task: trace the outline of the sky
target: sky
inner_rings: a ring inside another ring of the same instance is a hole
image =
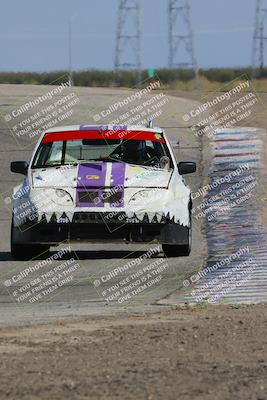
[[[74,70],[95,69],[113,69],[114,63],[118,0],[0,0],[1,4],[0,25],[0,71],[43,71],[66,70],[69,64],[68,59],[68,20],[72,20],[72,54]],[[200,68],[219,67],[237,67],[248,66],[251,62],[252,40],[256,0],[190,0],[192,25],[193,29],[196,58]],[[141,30],[142,34],[141,49],[142,68],[162,68],[168,66],[168,27],[167,8],[168,0],[141,0]]]

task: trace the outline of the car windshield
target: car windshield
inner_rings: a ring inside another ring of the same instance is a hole
[[[115,139],[109,140],[105,139],[79,139],[43,142],[42,142],[37,150],[32,164],[32,168],[38,168],[51,167],[69,164],[75,164],[92,161],[120,162],[162,168],[160,161],[166,155],[170,160],[170,165],[172,168],[172,161],[170,153],[165,141],[163,142],[148,140],[133,140]]]

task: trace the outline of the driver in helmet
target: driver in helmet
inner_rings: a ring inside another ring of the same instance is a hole
[[[122,161],[130,163],[141,164],[145,162],[147,158],[147,154],[145,145],[145,141],[141,140],[126,140],[122,142],[121,148],[122,152],[121,157]]]

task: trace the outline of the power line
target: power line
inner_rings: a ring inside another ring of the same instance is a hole
[[[141,50],[140,44],[141,40],[140,21],[140,0],[119,0],[118,17],[118,21],[116,39],[115,64],[115,70],[132,69],[141,70]]]
[[[168,10],[169,28],[169,68],[192,68],[197,72],[197,65],[194,51],[193,34],[189,1],[187,0],[169,0]]]
[[[267,41],[267,36],[265,36],[266,26],[267,9],[267,5],[266,0],[256,0],[256,10],[254,30],[253,39],[252,62],[252,76],[255,77],[258,69],[262,72],[265,64],[264,59],[265,48]]]
[[[68,24],[68,47],[69,65],[69,81],[71,86],[73,86],[73,73],[72,56],[72,21],[70,17]]]

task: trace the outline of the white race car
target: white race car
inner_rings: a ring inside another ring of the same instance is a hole
[[[193,162],[181,162],[177,165],[172,149],[162,129],[142,126],[83,125],[54,128],[43,133],[38,142],[30,162],[16,161],[11,163],[11,171],[25,175],[23,183],[13,189],[13,212],[11,232],[11,252],[14,258],[29,259],[64,241],[111,242],[117,241],[130,242],[150,242],[155,241],[161,244],[166,257],[189,255],[191,247],[191,214],[192,202],[189,188],[185,183],[182,175],[195,172],[197,165]]]

